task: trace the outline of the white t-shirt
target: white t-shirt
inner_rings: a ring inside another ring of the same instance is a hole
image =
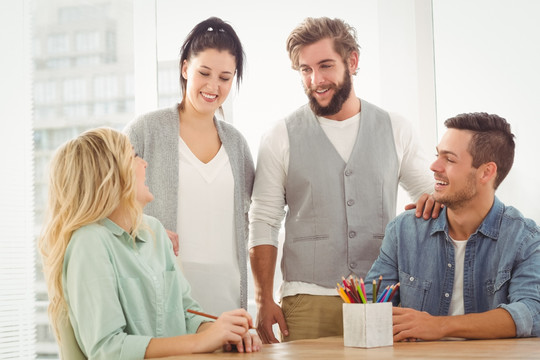
[[[463,289],[464,262],[466,247],[468,240],[455,240],[449,237],[454,245],[454,260],[455,264],[454,275],[454,280],[451,301],[448,314],[450,316],[465,314],[464,306]],[[453,337],[445,337],[441,340],[465,340],[465,338]]]
[[[179,255],[177,260],[192,289],[192,296],[206,312],[219,316],[223,312],[240,307],[240,271],[238,262],[234,220],[234,180],[228,156],[223,145],[212,160],[205,164],[194,155],[184,141],[179,136],[179,176],[178,217]]]
[[[278,236],[285,213],[285,185],[289,163],[289,141],[287,128],[284,120],[281,120],[263,137],[259,149],[254,187],[250,212],[250,233],[249,248],[261,245],[269,245],[278,246]],[[402,186],[414,200],[424,193],[433,193],[434,177],[429,169],[430,163],[418,140],[412,124],[399,115],[390,114],[395,146],[400,166],[398,175]],[[347,162],[355,144],[359,126],[360,113],[348,119],[341,121],[332,120],[321,117],[316,117],[324,132],[345,162]],[[300,293],[315,295],[337,295],[335,288],[326,288],[315,284],[303,282],[284,282],[280,288],[281,297],[295,295]]]
[[[463,288],[464,266],[464,262],[465,254],[466,250],[467,240],[463,240],[459,241],[450,238],[453,244],[454,244],[455,260],[454,278],[452,296],[448,315],[452,316],[455,315],[463,315],[465,312],[464,307]]]

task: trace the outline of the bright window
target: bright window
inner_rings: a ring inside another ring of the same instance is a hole
[[[75,38],[75,47],[76,51],[81,53],[94,51],[99,50],[100,46],[100,33],[97,31],[84,31],[82,32],[77,32]]]
[[[69,50],[69,36],[66,34],[50,34],[47,39],[47,49],[49,54],[54,55],[67,53]]]
[[[35,359],[36,340],[35,333],[35,257],[33,211],[34,207],[33,190],[33,160],[31,104],[32,91],[31,86],[31,34],[28,19],[29,13],[23,2],[5,2],[0,2],[0,23],[8,29],[9,35],[0,37],[0,46],[5,49],[9,49],[9,54],[2,57],[3,64],[0,68],[2,106],[0,106],[0,161],[2,165],[2,175],[0,179],[0,339],[0,358],[5,359]]]

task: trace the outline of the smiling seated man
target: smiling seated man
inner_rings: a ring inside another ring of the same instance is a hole
[[[394,341],[413,340],[436,340],[448,337],[483,339],[540,336],[540,230],[534,221],[526,218],[515,208],[504,205],[495,195],[495,191],[508,173],[513,163],[515,143],[509,124],[501,117],[484,113],[460,114],[445,121],[447,129],[437,148],[437,158],[431,166],[436,181],[434,199],[446,205],[438,218],[426,221],[418,218],[410,211],[401,214],[387,226],[380,254],[365,279],[369,282],[383,275],[382,288],[400,281],[400,288],[393,300],[394,305],[402,304],[393,308],[393,325]]]

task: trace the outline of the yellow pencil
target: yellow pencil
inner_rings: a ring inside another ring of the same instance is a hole
[[[344,289],[340,287],[337,288],[337,289],[340,296],[345,303],[351,303],[350,299],[348,297],[345,293]]]

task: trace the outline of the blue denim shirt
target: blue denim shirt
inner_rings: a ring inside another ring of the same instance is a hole
[[[532,220],[524,218],[518,210],[504,204],[495,197],[493,206],[476,232],[471,235],[467,243],[464,264],[463,292],[465,313],[479,313],[501,307],[508,311],[514,320],[518,337],[540,336],[540,229]],[[397,305],[427,312],[432,315],[448,315],[453,288],[455,261],[453,244],[449,237],[446,207],[437,219],[426,220],[416,218],[413,210],[401,214],[388,224],[379,256],[368,273],[366,280],[367,284],[382,275],[381,288],[400,282],[400,287],[392,301]],[[370,298],[370,287],[365,287]]]

